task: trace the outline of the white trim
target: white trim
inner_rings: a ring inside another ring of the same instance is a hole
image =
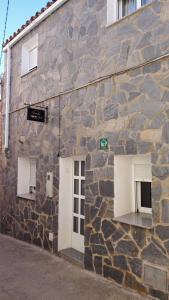
[[[38,34],[36,34],[31,38],[28,41],[22,45],[22,53],[21,70],[21,76],[22,76],[28,73],[35,68],[37,68],[38,64]],[[33,65],[30,60],[32,51],[34,51],[34,60]]]
[[[35,27],[39,24],[55,11],[60,8],[63,4],[69,1],[70,0],[58,0],[42,13],[41,13],[39,17],[38,17],[33,21],[32,21],[30,25],[29,25],[23,30],[14,38],[3,48],[3,51],[6,52],[8,48],[8,47],[12,47],[15,44],[29,32]]]
[[[66,158],[59,157],[59,193],[58,214],[58,249],[59,251],[71,247],[72,221],[72,200],[73,186],[72,182],[73,174],[72,161],[72,157]]]
[[[150,2],[142,5],[142,1],[141,0],[137,0],[136,4],[137,8],[132,12],[124,16],[122,14],[122,1],[124,0],[107,0],[107,27],[108,27],[114,23],[124,18],[133,14],[139,10],[140,9],[146,6],[151,5],[149,4],[153,1],[151,0],[150,1]]]
[[[143,5],[141,4],[141,0],[137,0],[137,9],[141,8]]]
[[[117,0],[107,0],[107,26],[111,25],[111,24],[117,20],[118,12],[118,4]]]
[[[150,208],[145,207],[141,206],[141,182],[144,182],[142,181],[135,181],[135,192],[136,190],[135,194],[136,200],[135,199],[136,203],[136,212],[138,208],[138,212],[147,213],[152,213],[152,207]],[[144,181],[147,182],[152,182],[150,181]]]
[[[81,162],[84,161],[85,163],[85,159],[81,157],[74,157],[72,163],[72,167],[73,175],[72,182],[73,186],[72,191],[73,191],[72,198],[72,231],[71,236],[72,234],[71,242],[71,246],[75,249],[82,253],[84,253],[84,234],[83,236],[80,232],[81,226],[81,219],[85,220],[85,216],[83,215],[81,215],[81,199],[85,200],[85,195],[81,195],[81,184],[84,179],[85,182],[85,176],[82,176],[81,173]],[[79,165],[79,175],[75,175],[74,172],[74,162],[77,161],[78,161]],[[73,227],[74,222],[74,217],[78,218],[78,233],[74,232]],[[74,194],[74,180],[77,179],[79,184],[78,187],[78,194]],[[77,198],[78,200],[78,213],[75,213],[74,210],[74,198]]]

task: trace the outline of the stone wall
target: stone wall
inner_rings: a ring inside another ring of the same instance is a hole
[[[16,109],[24,104],[43,100],[56,95],[60,92],[81,86],[91,81],[101,77],[145,62],[146,61],[168,53],[169,49],[168,34],[168,9],[169,1],[153,0],[153,3],[111,26],[107,27],[107,8],[106,1],[98,0],[81,0],[77,2],[76,0],[69,0],[68,2],[18,42],[12,49],[12,57],[14,58],[12,66],[12,80],[11,109]],[[36,71],[32,72],[26,76],[21,76],[21,57],[22,45],[32,37],[38,32],[38,67]]]
[[[61,157],[80,155],[86,155],[86,200],[85,217],[86,221],[85,244],[85,267],[107,277],[113,278],[117,282],[138,290],[143,293],[148,293],[167,299],[167,285],[163,281],[162,290],[156,282],[168,271],[169,259],[169,251],[168,192],[169,188],[168,181],[168,157],[169,149],[167,137],[168,115],[168,102],[165,96],[168,89],[166,84],[169,73],[168,66],[169,60],[165,60],[160,63],[156,72],[142,68],[133,77],[133,71],[123,75],[109,79],[61,97]],[[57,247],[59,174],[58,153],[58,127],[59,99],[55,98],[45,103],[49,106],[49,123],[45,125],[26,121],[26,110],[22,110],[11,115],[11,135],[10,142],[11,152],[8,162],[7,186],[12,186],[6,190],[6,201],[9,201],[8,232],[16,237],[39,245],[56,252]],[[114,187],[113,183],[114,171],[114,154],[144,154],[151,152],[153,177],[152,189],[153,201],[153,218],[154,226],[152,230],[121,224],[112,220],[113,216]],[[22,155],[33,156],[37,159],[37,198],[35,202],[16,197],[17,163],[17,157]],[[54,171],[54,196],[52,200],[45,198],[45,178],[48,171]],[[149,280],[154,282],[149,289],[149,284],[143,283],[146,275],[150,268],[159,268],[159,273],[154,271],[150,274],[159,274],[158,279],[151,275]],[[104,136],[108,137],[110,147],[108,151],[99,151],[99,138]],[[54,245],[49,242],[49,230],[54,232]],[[24,144],[20,144],[18,139],[22,136],[26,138]],[[151,85],[146,86],[149,80]],[[156,90],[152,89],[153,84]]]
[[[122,285],[135,289],[144,294],[148,294],[163,300],[168,300],[169,240],[169,105],[169,58],[167,57],[145,65],[109,77],[84,87],[80,86],[103,75],[139,64],[158,55],[168,53],[168,39],[166,34],[168,26],[168,1],[157,1],[133,15],[108,28],[105,27],[106,17],[106,6],[104,1],[80,0],[78,4],[71,0],[15,46],[12,51],[12,55],[15,59],[12,65],[12,89],[11,110],[18,109],[10,114],[10,143],[6,168],[6,188],[4,200],[8,207],[2,223],[3,231],[18,238],[43,247],[57,254],[58,232],[59,170],[59,114],[61,114],[61,141],[60,157],[86,156],[85,249],[84,263],[86,268],[111,279]],[[114,214],[114,155],[133,155],[151,153],[153,180],[152,185],[153,229],[148,229],[124,224],[113,220]],[[24,155],[34,157],[37,162],[37,185],[36,202],[17,197],[17,158]],[[39,68],[26,76],[20,78],[21,44],[38,30],[39,36]],[[22,106],[24,102],[30,103],[45,99],[44,105],[49,108],[49,120],[47,124],[26,121],[26,108]],[[46,174],[50,171],[54,172],[54,195],[52,199],[45,198],[45,186]],[[109,151],[99,151],[99,141],[100,137],[108,137]],[[57,97],[59,91],[79,86],[79,90],[73,90]],[[49,242],[49,231],[54,232],[54,243]],[[46,55],[51,48],[51,55]]]

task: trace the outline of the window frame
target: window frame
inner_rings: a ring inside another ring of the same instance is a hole
[[[36,161],[34,158],[28,157],[18,157],[18,165],[17,184],[17,196],[21,197],[24,196],[29,198],[29,196],[35,196],[36,192],[36,174],[37,168]],[[31,174],[34,173],[33,176],[33,178],[31,178]]]
[[[36,34],[25,43],[22,46],[22,51],[21,68],[21,76],[23,76],[30,72],[38,67],[38,34]],[[31,59],[30,61],[32,51],[36,50],[35,55],[34,59],[33,57],[34,65],[33,63],[31,67]]]
[[[151,164],[146,163],[138,161],[137,159],[139,158],[135,157],[132,163],[132,177],[133,195],[133,201],[135,209],[135,212],[146,213],[152,214],[152,206],[149,208],[141,206],[141,182],[148,182],[152,183],[152,179]],[[137,166],[143,166],[151,168],[149,170],[150,173],[146,172],[146,176],[144,175],[136,175],[135,168]],[[140,194],[138,198],[137,191],[137,187],[136,189],[137,182],[140,182]],[[152,201],[152,197],[151,200]],[[152,204],[152,202],[150,203]]]
[[[82,206],[82,201],[83,199],[85,204],[85,194],[86,193],[82,194],[82,186],[83,188],[82,182],[84,182],[86,181],[85,177],[85,173],[83,176],[82,171],[82,162],[86,162],[85,161],[84,159],[76,158],[73,161],[73,176],[72,180],[73,188],[72,187],[73,193],[73,207],[72,211],[73,215],[72,230],[72,234],[79,234],[82,236],[84,236],[85,235],[81,233],[81,229],[82,225],[81,224],[81,220],[85,220],[85,214],[82,214],[81,211]],[[78,219],[78,232],[74,231],[74,218]],[[78,199],[78,211],[77,213],[74,209],[74,203],[75,199]],[[78,184],[78,193],[75,192],[75,180],[77,180]],[[78,161],[78,174],[76,174],[75,169],[75,163],[77,163]],[[84,227],[83,230],[84,232]]]
[[[118,21],[128,16],[129,16],[139,10],[139,9],[144,7],[152,3],[153,0],[150,0],[150,2],[146,4],[142,4],[142,0],[135,0],[138,2],[136,3],[137,7],[136,10],[131,13],[124,16],[122,14],[122,1],[124,0],[107,0],[107,26],[109,26]],[[121,12],[119,14],[119,1],[120,3],[121,9],[120,7]]]
[[[136,181],[143,182],[152,182],[152,168],[151,157],[150,152],[146,154],[126,155],[115,155],[114,158],[114,214],[115,218],[123,216],[131,213],[144,212],[142,213],[152,214],[152,208],[142,207],[136,198]],[[143,202],[146,198],[142,198]],[[152,199],[152,193],[151,195],[151,201]],[[151,202],[151,207],[152,205],[152,200]],[[141,193],[140,196],[141,198]]]
[[[38,51],[38,47],[36,46],[32,47],[34,48],[29,49],[28,53],[29,52],[28,54],[29,58],[29,71],[30,71],[37,67],[37,62]],[[37,61],[35,62],[34,65],[33,63],[31,67],[31,53],[35,53],[33,52],[36,51],[35,55],[35,59],[33,59]]]
[[[152,211],[152,205],[151,208],[146,207],[142,206],[141,205],[141,184],[142,182],[151,183],[153,182],[151,181],[146,180],[144,181],[145,180],[140,181],[136,180],[138,181],[134,181],[135,195],[135,204],[136,212],[141,213],[150,213],[151,215]],[[139,186],[139,195],[138,195],[137,191],[138,192],[137,186]],[[152,203],[152,195],[151,197],[151,205]]]

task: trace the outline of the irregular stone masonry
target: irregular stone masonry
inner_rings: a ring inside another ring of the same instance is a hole
[[[68,157],[82,155],[86,157],[85,249],[84,262],[85,268],[109,278],[122,285],[163,300],[168,300],[169,240],[169,110],[168,102],[169,93],[169,58],[161,60],[125,73],[60,96],[61,107],[59,109],[59,98],[55,97],[44,102],[49,110],[49,120],[47,125],[26,121],[26,108],[10,114],[10,146],[6,163],[6,172],[4,179],[6,186],[4,202],[8,205],[1,221],[1,231],[54,252],[58,252],[58,214],[59,192],[59,160],[58,156],[59,134],[59,110],[61,110],[61,141],[60,157]],[[11,110],[21,107],[24,102],[49,98],[62,90],[67,90],[75,86],[80,86],[102,75],[136,65],[168,51],[168,1],[156,1],[141,11],[108,28],[105,27],[106,9],[106,1],[79,1],[78,4],[71,0],[60,9],[56,18],[54,14],[41,24],[31,33],[13,47],[12,54],[15,59],[12,65]],[[153,229],[146,229],[114,221],[114,155],[133,155],[151,153],[153,178],[152,190]],[[34,157],[37,161],[36,202],[17,197],[17,161],[19,156]],[[20,79],[21,45],[37,31],[39,35],[39,69]],[[54,172],[54,195],[52,199],[44,197],[46,174],[49,170]],[[108,152],[99,150],[99,139],[107,136],[109,144]],[[54,232],[54,242],[49,241],[49,231]],[[19,143],[20,136],[25,137],[24,144]],[[131,46],[126,57],[126,45]]]

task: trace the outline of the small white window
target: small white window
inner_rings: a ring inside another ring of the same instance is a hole
[[[151,183],[152,179],[151,168],[151,164],[147,162],[145,165],[144,161],[140,161],[141,163],[136,162],[136,163],[133,164],[134,173],[133,171],[134,182],[135,198],[135,203],[136,211],[139,212],[145,212],[150,213],[152,212],[151,193]]]
[[[136,11],[136,10],[149,3],[153,1],[151,0],[107,0],[107,25],[109,25],[118,20]]]
[[[19,157],[18,160],[18,175],[17,192],[18,196],[27,195],[31,195],[35,194],[36,190],[36,162],[35,160],[31,158]]]
[[[21,75],[23,75],[27,73],[37,67],[38,61],[38,35],[36,35],[32,38],[22,46],[22,60],[21,71]]]
[[[37,47],[34,48],[29,51],[29,70],[31,70],[37,66]]]
[[[30,159],[30,173],[29,188],[29,192],[31,193],[35,193],[36,189],[36,161],[32,159]]]
[[[135,184],[135,189],[136,203],[137,207],[136,208],[137,212],[144,212],[151,213],[152,211],[151,191],[151,182],[140,181],[136,181]]]
[[[152,170],[150,155],[137,155],[133,156],[127,155],[121,156],[115,156],[114,163],[114,186],[115,190],[114,209],[114,213],[115,217],[119,217],[129,213],[139,212],[150,213],[152,212],[151,195]]]

